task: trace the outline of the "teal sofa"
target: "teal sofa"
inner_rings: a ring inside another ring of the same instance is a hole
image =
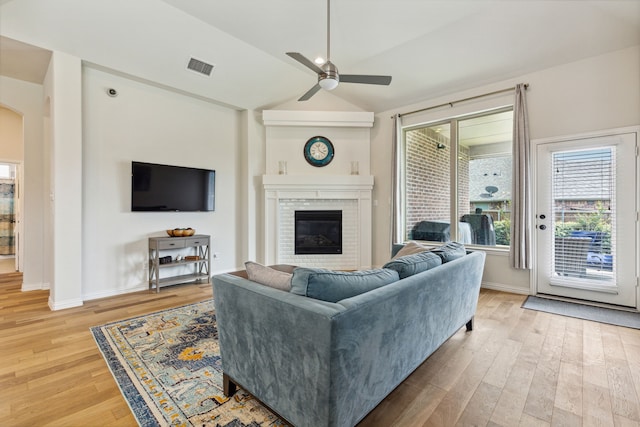
[[[484,252],[471,252],[461,258],[336,303],[322,301],[268,287],[229,273],[213,276],[214,297],[226,395],[232,394],[238,384],[294,426],[354,426],[360,421],[449,338],[465,325],[470,331],[477,304],[485,258]]]

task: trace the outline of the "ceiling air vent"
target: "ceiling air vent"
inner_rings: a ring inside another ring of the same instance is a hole
[[[213,69],[215,66],[201,61],[194,58],[191,58],[188,64],[187,68],[194,71],[207,76],[210,76]]]

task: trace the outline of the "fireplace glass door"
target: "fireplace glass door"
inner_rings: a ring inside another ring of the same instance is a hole
[[[342,254],[342,210],[300,210],[295,212],[295,254]]]

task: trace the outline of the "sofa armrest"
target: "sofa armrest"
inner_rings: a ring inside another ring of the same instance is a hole
[[[355,425],[448,339],[472,320],[476,310],[485,258],[484,252],[474,252],[463,257],[397,282],[339,302],[348,309],[344,314],[334,318],[334,335],[332,359],[332,425]]]
[[[328,395],[330,386],[330,359],[332,318],[346,310],[343,306],[300,296],[264,286],[237,276],[222,274],[213,277],[214,299],[218,329],[223,371],[240,385],[294,425],[304,425],[311,420],[329,419]]]

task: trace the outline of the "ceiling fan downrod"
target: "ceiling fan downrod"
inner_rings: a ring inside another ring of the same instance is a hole
[[[287,52],[286,54],[303,65],[315,72],[318,80],[316,84],[297,100],[300,101],[305,101],[309,99],[321,89],[332,90],[336,88],[341,80],[346,83],[352,83],[382,85],[389,85],[391,81],[391,76],[347,74],[340,76],[337,68],[330,60],[330,32],[331,28],[330,23],[330,0],[327,0],[327,55],[326,62],[320,66],[306,58],[305,56],[297,52]]]

